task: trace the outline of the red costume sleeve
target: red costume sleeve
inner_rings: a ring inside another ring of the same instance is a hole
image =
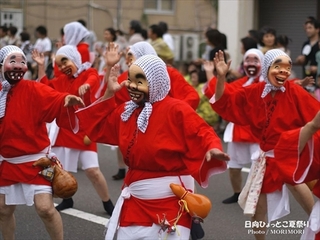
[[[24,155],[37,153],[50,145],[50,143],[47,135],[46,122],[50,122],[57,118],[60,125],[66,126],[70,126],[69,121],[64,121],[61,118],[67,114],[67,110],[64,106],[64,100],[67,93],[61,93],[43,84],[36,83],[36,82],[23,80],[11,89],[8,95],[6,113],[5,117],[1,119],[0,128],[0,154],[5,157],[15,157]]]
[[[167,70],[170,78],[171,88],[169,94],[171,97],[182,100],[183,101],[190,105],[193,109],[197,109],[198,106],[200,101],[200,98],[198,94],[194,88],[188,83],[187,82],[181,73],[176,69],[172,67],[167,67]]]
[[[116,108],[115,98],[111,98],[103,101],[98,100],[88,107],[80,109],[75,113],[79,121],[80,130],[84,131],[91,140],[95,142],[103,143],[107,143],[113,145],[119,145],[118,138],[118,127],[120,120],[119,116],[115,114],[111,114]]]
[[[82,42],[77,45],[78,52],[80,53],[81,57],[82,63],[89,62],[90,62],[90,58],[89,45],[87,43],[83,42]]]
[[[317,132],[313,137],[306,145],[300,155],[298,150],[299,146],[299,141],[301,128],[297,129],[293,130],[282,133],[277,144],[274,149],[275,157],[278,161],[276,163],[280,173],[286,183],[293,185],[298,184],[294,181],[302,180],[299,182],[309,182],[313,180],[320,179],[320,150],[319,152],[320,144],[320,131]],[[320,193],[317,192],[316,196],[320,197]]]

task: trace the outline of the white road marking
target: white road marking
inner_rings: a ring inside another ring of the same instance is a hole
[[[70,208],[68,209],[66,209],[59,212],[72,216],[89,221],[95,223],[100,224],[104,226],[108,223],[109,219],[107,218],[102,217],[92,214],[81,211],[76,209]],[[56,206],[59,205],[55,203],[54,205]]]

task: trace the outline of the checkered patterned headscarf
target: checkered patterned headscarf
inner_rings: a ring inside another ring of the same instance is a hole
[[[72,76],[76,77],[82,72],[86,70],[91,67],[91,63],[87,62],[82,64],[81,61],[81,56],[76,47],[71,45],[65,45],[58,49],[57,53],[56,51],[56,56],[58,55],[62,55],[66,57],[72,61],[76,66],[78,69],[78,71]]]
[[[290,57],[283,51],[279,49],[273,49],[268,51],[267,51],[265,55],[263,64],[262,69],[262,76],[263,78],[266,82],[264,89],[261,96],[263,98],[270,92],[274,90],[275,91],[281,90],[283,92],[285,91],[285,87],[284,86],[278,87],[273,86],[270,82],[268,78],[268,72],[270,67],[277,57],[281,56],[285,56],[289,58],[290,60]]]
[[[131,46],[130,47],[129,52],[133,54],[133,56],[137,59],[145,55],[153,55],[157,56],[157,54],[155,50],[150,43],[143,41],[135,43]]]
[[[149,118],[152,112],[152,104],[159,101],[163,100],[167,95],[170,89],[170,83],[169,76],[167,71],[166,64],[159,57],[152,55],[145,55],[136,60],[132,65],[138,66],[142,69],[146,76],[149,87],[149,101],[145,103],[143,109],[138,117],[137,124],[140,131],[144,133],[147,129]],[[125,111],[121,115],[122,121],[127,121],[130,117],[136,108],[140,107],[131,100],[125,103]]]
[[[1,47],[0,54],[0,63],[3,65],[1,66],[2,74],[1,73],[0,78],[1,82],[5,80],[4,73],[4,67],[3,63],[4,63],[8,55],[12,54],[13,53],[17,53],[21,54],[26,58],[25,54],[23,52],[19,47],[12,45],[8,45],[2,48]]]
[[[0,79],[2,87],[2,88],[0,91],[0,118],[2,118],[5,114],[6,109],[6,105],[7,95],[11,87],[10,83],[5,79],[4,72],[4,63],[7,57],[12,54],[14,53],[18,53],[23,55],[25,58],[25,55],[22,50],[18,47],[13,45],[8,45],[0,49],[0,58],[1,70],[2,74],[0,75]]]
[[[82,40],[90,34],[90,33],[81,23],[77,22],[72,22],[65,25],[63,31],[64,29],[64,36],[65,44],[76,46],[80,43],[81,39]]]

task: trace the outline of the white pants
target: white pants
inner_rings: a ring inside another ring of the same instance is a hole
[[[8,205],[23,205],[32,206],[34,203],[34,195],[42,193],[47,193],[52,194],[52,188],[51,186],[30,184],[18,183],[8,186],[0,187],[0,194],[4,194],[5,196],[5,204]]]
[[[173,240],[189,240],[190,234],[190,229],[179,225],[177,225],[177,229],[176,232],[172,233],[168,233],[161,231],[159,235],[159,233],[160,225],[154,224],[152,226],[148,227],[140,226],[136,226],[120,227],[118,230],[117,236],[117,240],[154,240],[160,239]]]
[[[77,172],[78,165],[78,161],[80,161],[83,170],[89,169],[90,168],[99,167],[98,156],[97,152],[91,151],[86,151],[64,147],[52,147],[52,152],[56,154],[57,158],[59,159],[63,167],[63,169],[69,172]]]
[[[229,168],[235,168],[239,169],[243,168],[246,164],[248,164],[252,162],[251,158],[252,154],[258,151],[259,151],[259,144],[255,143],[235,142],[228,142],[227,151],[230,157],[230,161],[228,161],[228,164]]]

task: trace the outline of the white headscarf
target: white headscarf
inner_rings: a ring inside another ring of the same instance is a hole
[[[143,109],[138,117],[137,123],[138,127],[141,132],[145,133],[148,125],[149,118],[152,113],[152,104],[159,101],[163,100],[167,95],[170,89],[170,83],[169,76],[167,70],[166,64],[158,56],[150,55],[145,55],[136,60],[132,65],[138,66],[142,69],[146,76],[149,87],[149,101],[145,103]],[[140,106],[132,101],[132,100],[125,103],[125,111],[121,115],[122,121],[127,121],[130,117],[134,111],[134,110]]]
[[[62,55],[66,57],[72,61],[76,66],[78,69],[76,73],[72,76],[76,77],[82,72],[90,68],[92,63],[88,62],[82,64],[81,61],[81,56],[76,47],[71,45],[65,45],[58,49],[58,50],[56,53],[56,55]]]
[[[64,29],[64,36],[65,44],[70,45],[77,46],[81,41],[82,40],[90,34],[90,33],[81,23],[77,22],[72,22],[65,25],[63,31]]]
[[[133,54],[136,59],[137,59],[145,55],[153,55],[157,56],[157,54],[155,50],[150,43],[143,41],[135,43],[131,46],[130,47],[129,52]]]
[[[259,59],[261,66],[263,63],[264,59],[264,55],[261,50],[254,48],[250,48],[252,49],[247,50],[244,55],[243,57],[243,61],[245,61],[245,59],[246,59],[248,55],[252,54],[256,55]],[[261,67],[259,72],[257,72],[256,76],[250,77],[247,81],[243,86],[247,86],[251,85],[254,81],[255,78],[261,75]]]
[[[266,82],[264,89],[261,96],[263,99],[269,92],[274,91],[276,91],[281,90],[283,93],[285,90],[285,86],[277,87],[271,84],[268,78],[268,71],[270,67],[276,58],[280,56],[285,56],[291,59],[285,52],[279,49],[273,49],[268,51],[267,51],[264,57],[264,60],[262,68],[262,76],[263,78]]]
[[[26,57],[23,51],[18,47],[14,45],[8,45],[2,48],[1,47],[0,54],[0,62],[2,65],[1,67],[2,73],[0,77],[1,82],[4,81],[5,81],[4,70],[4,63],[7,57],[8,56],[13,53],[17,53],[22,54],[26,59]]]
[[[0,92],[0,118],[1,118],[5,115],[6,105],[7,95],[11,87],[10,83],[5,79],[4,72],[4,61],[5,63],[7,57],[12,54],[14,53],[18,53],[23,55],[26,58],[24,53],[23,52],[19,47],[12,45],[8,45],[0,49],[0,58],[1,68],[2,74],[0,75],[0,79],[2,86],[2,88]]]

